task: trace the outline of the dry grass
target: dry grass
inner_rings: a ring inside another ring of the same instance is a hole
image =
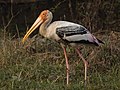
[[[3,90],[18,90],[16,89],[37,90],[67,90],[65,89],[72,90],[83,90],[84,88],[84,83],[83,85],[84,77],[84,73],[83,64],[81,60],[79,59],[75,53],[74,49],[70,48],[67,48],[68,56],[69,56],[70,70],[70,84],[67,88],[66,83],[66,69],[64,56],[60,46],[55,42],[50,41],[45,39],[41,39],[41,37],[37,38],[36,38],[35,42],[34,39],[30,40],[24,45],[21,44],[21,39],[12,40],[12,38],[7,36],[4,40],[2,35],[1,33],[0,40],[0,89]],[[84,47],[81,51],[86,59],[87,59],[89,63],[88,72],[88,80],[87,89],[90,90],[119,90],[120,88],[120,43],[119,45],[120,37],[120,33],[118,32],[112,32],[104,31],[106,32],[101,32],[101,34],[96,33],[97,37],[101,38],[101,40],[104,40],[105,44],[100,47]]]

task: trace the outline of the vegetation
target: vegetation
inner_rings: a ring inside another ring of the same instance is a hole
[[[0,89],[3,90],[15,90],[19,89],[34,90],[47,90],[45,89],[54,90],[84,90],[84,67],[82,62],[75,53],[74,49],[70,48],[67,48],[68,56],[69,56],[70,70],[70,84],[68,87],[66,84],[66,69],[64,56],[60,46],[56,43],[48,40],[42,39],[39,37],[36,38],[40,41],[36,40],[34,41],[30,39],[25,45],[21,45],[21,39],[16,39],[12,40],[12,38],[4,35],[5,34],[1,33],[0,46]],[[100,47],[91,47],[85,46],[81,48],[83,48],[81,51],[89,63],[88,71],[87,84],[87,90],[119,90],[120,88],[120,61],[119,63],[120,55],[120,43],[119,45],[120,37],[120,33],[114,32],[109,32],[111,33],[106,32],[106,35],[102,35],[96,36],[104,40],[105,44]],[[32,44],[30,43],[33,42]]]
[[[23,31],[25,34],[25,30],[29,30],[28,29],[38,16],[39,16],[40,12],[46,9],[48,9],[53,12],[54,16],[53,21],[58,20],[65,20],[75,22],[83,25],[88,28],[91,32],[96,32],[99,30],[105,30],[120,31],[120,24],[119,26],[120,19],[119,21],[120,13],[120,1],[118,0],[43,0],[37,1],[39,0],[34,0],[33,1],[32,3],[27,3],[28,0],[14,0],[16,1],[12,0],[10,1],[14,1],[10,3],[7,3],[7,1],[4,1],[4,3],[0,2],[0,27],[7,30],[9,32],[16,37],[19,36],[16,34],[17,32],[16,28],[17,29],[18,29],[20,33],[20,36],[23,36]],[[24,1],[24,3],[19,3],[22,1],[22,2]],[[29,1],[29,2],[32,1],[32,0],[30,0]]]
[[[83,25],[87,27],[97,37],[104,41],[105,44],[100,47],[96,47],[82,46],[81,52],[85,58],[89,63],[87,79],[87,83],[86,90],[120,90],[120,32],[119,21],[120,5],[120,0],[91,0],[93,1],[87,0],[49,0],[43,0],[42,2],[28,3],[21,4],[12,2],[7,4],[2,0],[0,3],[0,29],[1,27],[0,34],[0,90],[58,90],[85,90],[84,83],[84,66],[82,61],[77,55],[72,47],[67,47],[67,51],[69,59],[70,69],[70,83],[67,87],[66,82],[66,69],[64,56],[61,48],[58,43],[43,38],[38,35],[34,36],[35,37],[29,39],[24,45],[21,42],[21,38],[32,23],[43,9],[50,9],[54,14],[54,20],[66,20],[78,23]],[[45,2],[49,1],[49,3]]]

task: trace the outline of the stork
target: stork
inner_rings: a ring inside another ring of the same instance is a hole
[[[69,84],[69,69],[68,58],[66,52],[66,47],[64,46],[68,45],[71,46],[75,49],[79,56],[82,60],[84,64],[85,71],[85,75],[84,78],[86,82],[87,76],[87,70],[88,62],[84,59],[82,55],[79,51],[78,46],[81,44],[92,44],[99,47],[100,43],[104,43],[102,41],[98,39],[87,30],[84,26],[74,23],[66,21],[53,21],[55,22],[51,23],[53,17],[52,12],[48,11],[50,10],[45,10],[43,11],[42,11],[40,15],[38,17],[34,23],[28,31],[22,40],[23,44],[25,41],[32,32],[39,26],[40,26],[39,31],[40,35],[44,36],[46,38],[54,40],[60,43],[61,46],[64,52],[65,60],[66,60],[66,64],[67,84]]]

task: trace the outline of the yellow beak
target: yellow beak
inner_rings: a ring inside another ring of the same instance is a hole
[[[42,18],[38,17],[34,23],[25,35],[23,39],[22,38],[22,43],[26,42],[25,41],[32,32],[44,21],[40,19]]]

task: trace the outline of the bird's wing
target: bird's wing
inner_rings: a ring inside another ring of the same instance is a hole
[[[56,32],[59,36],[59,37],[63,38],[65,34],[65,36],[72,36],[80,34],[80,35],[85,34],[87,33],[87,29],[83,28],[85,27],[73,26],[67,26],[65,27],[60,27],[56,28]]]
[[[98,45],[99,43],[95,37],[84,27],[80,25],[81,26],[72,25],[74,26],[70,26],[60,27],[56,28],[56,33],[61,39],[70,43],[83,43],[90,44],[88,43]]]

